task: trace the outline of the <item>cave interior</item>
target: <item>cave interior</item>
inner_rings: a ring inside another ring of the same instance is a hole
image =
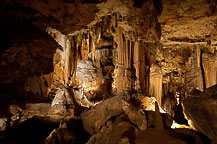
[[[86,144],[217,144],[217,0],[211,0],[29,0],[0,0],[0,7],[0,116],[0,144],[7,144]]]

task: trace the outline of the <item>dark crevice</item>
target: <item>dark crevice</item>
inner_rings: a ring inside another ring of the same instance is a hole
[[[112,116],[108,119],[105,121],[104,125],[101,125],[98,131],[100,131],[101,130],[103,126],[105,126],[108,121],[114,122],[117,118],[124,114],[124,112],[121,113],[117,115]]]
[[[74,139],[73,144],[85,144],[89,139],[91,137],[89,133],[83,129],[83,124],[81,120],[80,119],[78,120],[74,119],[70,119],[69,122],[68,124],[67,122],[67,125],[68,129],[74,132],[75,134],[75,141]]]
[[[107,45],[109,46],[96,47],[96,51],[97,50],[110,49],[113,49],[112,45]]]
[[[124,133],[122,136],[123,137],[128,137],[129,141],[130,144],[135,144],[135,137],[136,139],[135,132],[135,128],[132,127],[130,128],[126,131]]]
[[[74,94],[72,88],[68,87],[70,88],[67,88],[68,91],[72,99],[74,107],[74,113],[77,117],[78,116],[85,110],[85,108],[79,105],[76,100],[74,96]]]
[[[203,61],[202,57],[203,55],[203,51],[201,48],[200,60],[200,64],[202,76],[203,84],[203,90],[207,89],[206,88],[206,84],[205,75],[203,64],[202,60]]]
[[[134,7],[136,7],[141,8],[143,3],[147,2],[147,0],[134,0]]]
[[[189,126],[188,122],[185,118],[183,111],[182,105],[180,103],[178,106],[177,104],[174,110],[174,117],[173,118],[177,123],[182,124]]]
[[[205,40],[205,38],[195,39],[190,39],[187,37],[181,38],[171,37],[173,38],[168,38],[168,40],[180,42],[188,42],[192,43],[199,42],[204,42]]]
[[[7,131],[6,132],[4,136],[0,141],[1,144],[8,143],[24,144],[25,143],[37,144],[43,142],[46,138],[51,132],[53,130],[59,126],[59,123],[48,123],[44,122],[38,118],[37,117],[33,117],[15,126]]]

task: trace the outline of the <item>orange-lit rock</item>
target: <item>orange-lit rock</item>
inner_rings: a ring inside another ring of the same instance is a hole
[[[104,144],[117,143],[123,144],[136,143],[207,143],[215,142],[216,138],[215,86],[217,82],[217,61],[216,57],[217,49],[217,35],[216,26],[217,2],[213,0],[169,0],[55,0],[51,1],[45,0],[1,0],[0,5],[0,89],[0,143],[75,143]],[[193,125],[198,131],[183,129],[170,129],[173,121],[180,124]],[[189,121],[184,118],[183,107],[186,115]]]
[[[200,95],[189,96],[184,102],[184,112],[188,120],[192,120],[191,121],[192,126],[202,132],[215,142],[217,139],[216,133],[217,127],[215,122],[216,114],[216,104],[217,96],[216,85],[213,86],[207,89]],[[197,105],[199,104],[200,106]]]

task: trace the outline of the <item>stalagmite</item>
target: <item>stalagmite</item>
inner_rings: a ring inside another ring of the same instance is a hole
[[[160,106],[161,106],[162,102],[162,83],[163,85],[162,80],[162,75],[161,71],[159,67],[155,65],[152,65],[150,75],[150,86],[149,93],[150,95],[155,97]]]

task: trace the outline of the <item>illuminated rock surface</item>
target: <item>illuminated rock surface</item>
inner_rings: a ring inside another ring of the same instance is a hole
[[[217,129],[216,120],[216,111],[217,91],[217,85],[215,85],[207,89],[200,95],[195,95],[191,97],[188,97],[184,102],[184,112],[188,120],[191,120],[191,125],[212,139],[217,140],[217,136],[216,133]],[[199,108],[197,104],[201,105],[200,106]]]

